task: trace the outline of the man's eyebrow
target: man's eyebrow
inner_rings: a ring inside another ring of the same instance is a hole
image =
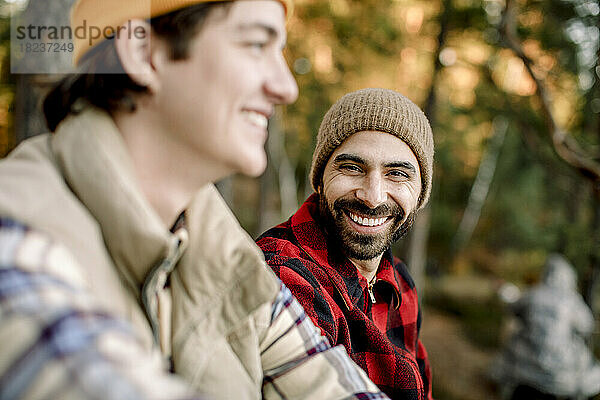
[[[356,155],[352,154],[343,153],[338,155],[334,158],[334,163],[340,163],[346,161],[350,161],[355,162],[361,164],[365,164],[365,160],[362,158]]]
[[[258,22],[253,22],[251,23],[242,23],[237,26],[237,31],[242,33],[254,30],[258,30],[266,32],[268,36],[270,41],[279,40],[278,38],[281,37],[281,49],[285,49],[287,40],[287,35],[285,31],[281,33],[274,27],[266,23]]]
[[[407,169],[413,172],[413,173],[417,171],[416,170],[415,166],[410,162],[406,161],[394,161],[396,162],[392,162],[384,164],[385,169],[386,168],[398,168]]]
[[[278,30],[272,26],[268,24],[259,22],[254,22],[250,23],[242,23],[237,26],[237,31],[246,31],[256,29],[266,31],[269,36],[273,38],[278,36]]]
[[[360,156],[353,154],[343,153],[336,156],[333,161],[335,164],[339,164],[343,162],[349,161],[364,165],[368,162]],[[411,172],[416,173],[416,168],[411,162],[407,161],[391,161],[393,162],[384,163],[382,167],[389,168],[399,168],[411,171]]]

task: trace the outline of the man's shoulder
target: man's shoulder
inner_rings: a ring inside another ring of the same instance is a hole
[[[291,227],[290,221],[288,220],[267,230],[259,236],[256,240],[257,242],[272,243],[279,241],[293,241],[293,233]]]
[[[300,256],[303,254],[299,251],[299,245],[291,227],[289,220],[266,231],[256,239],[256,242],[263,252],[267,261],[276,256],[285,256],[289,257]]]
[[[90,266],[91,270],[98,271],[100,267],[110,266],[110,260],[107,255],[100,227],[87,208],[71,190],[53,157],[48,135],[41,135],[22,142],[6,159],[0,161],[0,217],[4,219],[7,229],[11,220],[23,225],[25,231],[30,232],[26,237],[34,239],[23,243],[35,243],[40,234],[67,250],[70,256],[77,260],[79,268]],[[11,230],[17,229],[12,224]]]
[[[49,140],[49,133],[32,137],[23,141],[4,158],[0,162],[0,182],[9,181],[9,178],[13,178],[15,182],[19,182],[26,178],[34,178],[40,175],[49,175],[55,170],[51,154]],[[13,177],[15,173],[19,173],[17,177]]]
[[[295,280],[291,276],[299,275],[305,280],[309,281],[314,286],[319,286],[315,274],[315,268],[319,268],[315,262],[306,252],[298,241],[293,232],[288,221],[268,230],[259,237],[256,242],[263,252],[266,262],[281,279],[288,285],[292,282],[289,279]]]
[[[71,196],[71,192],[64,182],[63,178],[57,168],[51,153],[48,135],[39,135],[23,142],[4,159],[0,163],[0,215],[18,220],[33,226],[34,216],[44,215],[65,207],[65,197]]]

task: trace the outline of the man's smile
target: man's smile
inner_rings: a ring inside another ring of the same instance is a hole
[[[390,216],[381,217],[375,218],[359,214],[348,210],[344,210],[344,214],[348,220],[351,227],[355,230],[360,233],[367,234],[376,234],[381,232],[387,229],[389,225],[394,219]]]
[[[370,218],[367,216],[361,216],[360,214],[354,213],[350,211],[345,211],[348,216],[356,223],[362,226],[368,226],[373,227],[382,225],[388,220],[389,216],[377,218]]]
[[[268,120],[267,116],[255,111],[251,111],[247,110],[249,111],[243,111],[243,113],[246,119],[252,124],[260,128],[265,129],[268,127]]]

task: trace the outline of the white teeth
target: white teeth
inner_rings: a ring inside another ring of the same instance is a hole
[[[361,217],[352,213],[348,213],[353,221],[360,225],[367,226],[377,226],[381,225],[387,221],[387,217],[379,218],[375,219],[371,218],[371,219]]]
[[[246,116],[251,123],[261,128],[267,128],[268,124],[268,118],[264,115],[257,112],[251,111],[244,111],[245,116]]]

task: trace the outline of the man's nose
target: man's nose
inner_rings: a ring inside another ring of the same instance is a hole
[[[385,184],[380,176],[377,174],[372,173],[365,176],[362,186],[356,191],[356,197],[371,208],[375,208],[380,205],[386,202],[387,198],[387,194]]]
[[[275,104],[289,104],[294,102],[298,96],[298,87],[296,81],[291,72],[282,54],[281,56],[274,61],[274,65],[271,73],[268,77],[265,83],[265,90]]]

